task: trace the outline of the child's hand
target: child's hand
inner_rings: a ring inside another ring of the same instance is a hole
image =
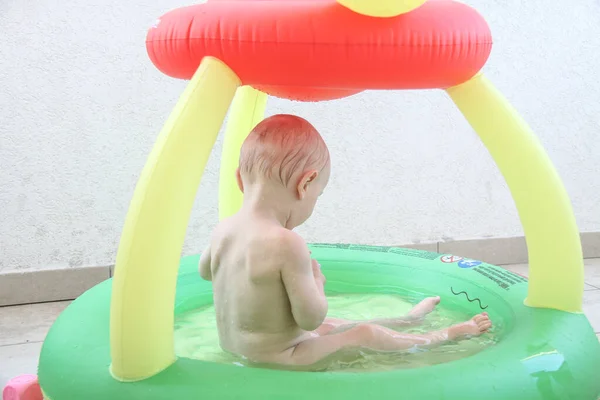
[[[324,286],[326,279],[321,270],[321,266],[316,260],[312,259],[311,259],[311,263],[313,274],[315,281],[319,282],[320,284]]]
[[[315,259],[311,259],[311,265],[313,274],[315,277],[316,278],[320,273],[321,275],[321,267],[319,263]]]

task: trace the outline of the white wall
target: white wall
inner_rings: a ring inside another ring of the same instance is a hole
[[[0,198],[0,270],[113,264],[125,214],[139,173],[161,127],[186,83],[162,76],[149,62],[144,45],[146,30],[165,10],[187,4],[169,0],[140,1],[4,0],[0,3]],[[442,91],[372,93],[330,103],[300,104],[271,98],[267,113],[290,112],[309,118],[323,133],[332,151],[334,167],[332,180],[312,220],[301,231],[308,240],[393,244],[450,239],[521,235],[521,230],[510,195],[484,147]],[[582,231],[600,231],[600,81],[596,75],[600,64],[600,4],[595,0],[580,0],[576,2],[536,0],[469,0],[489,21],[496,44],[485,71],[524,116],[542,140],[566,184]],[[216,217],[219,142],[203,180],[189,229],[185,253],[197,251],[203,246]]]

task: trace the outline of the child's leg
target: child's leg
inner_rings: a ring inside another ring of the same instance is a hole
[[[321,335],[329,334],[333,331],[346,330],[358,324],[373,324],[383,326],[392,329],[396,329],[417,324],[439,304],[440,300],[439,296],[435,297],[430,297],[423,300],[419,303],[406,315],[401,317],[395,318],[375,319],[363,321],[357,321],[333,318],[326,318],[325,322],[315,331]]]
[[[311,365],[341,350],[366,348],[374,351],[389,352],[405,350],[417,346],[435,346],[451,340],[463,339],[470,335],[478,336],[487,331],[491,326],[491,322],[487,314],[483,313],[478,315],[467,321],[440,331],[419,335],[400,333],[378,325],[370,324],[359,324],[343,332],[312,338],[298,344],[290,355],[290,363],[298,365]]]

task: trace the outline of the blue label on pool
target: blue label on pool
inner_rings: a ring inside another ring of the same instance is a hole
[[[482,263],[483,262],[474,260],[468,259],[464,259],[458,262],[458,266],[461,268],[472,268],[482,264]]]

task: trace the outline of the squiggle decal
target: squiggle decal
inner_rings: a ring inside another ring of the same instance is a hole
[[[469,296],[466,291],[462,291],[457,293],[454,291],[452,287],[451,288],[451,292],[455,295],[457,296],[461,294],[464,294],[469,302],[473,302],[477,301],[479,304],[480,309],[484,310],[488,308],[488,306],[483,307],[480,299],[478,298],[470,299]]]

